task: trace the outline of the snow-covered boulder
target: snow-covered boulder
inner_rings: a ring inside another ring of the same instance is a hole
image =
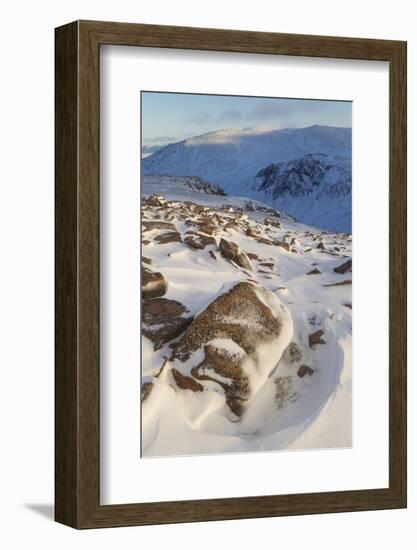
[[[194,391],[207,391],[222,392],[231,411],[237,416],[242,416],[246,407],[263,386],[289,344],[293,334],[293,325],[290,313],[273,292],[254,282],[245,281],[236,284],[222,293],[213,301],[193,320],[175,348],[169,362],[174,381],[178,388]]]

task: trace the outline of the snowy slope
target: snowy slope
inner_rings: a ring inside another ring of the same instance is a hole
[[[292,210],[283,207],[281,197],[275,198],[270,194],[258,189],[256,178],[259,171],[271,165],[301,159],[306,155],[326,155],[327,162],[334,166],[334,177],[339,170],[350,187],[351,185],[351,129],[319,126],[298,129],[268,130],[257,128],[241,130],[226,129],[190,138],[164,147],[142,161],[142,173],[147,174],[163,174],[187,176],[199,176],[223,187],[228,193],[238,196],[252,197],[282,209],[304,221],[303,217],[305,212],[310,211],[314,212],[307,221],[318,226],[324,218],[327,225],[323,227],[335,230],[351,230],[347,221],[350,217],[350,212],[343,212],[344,203],[349,210],[349,197],[345,202],[338,200],[333,214],[322,217],[322,212],[332,208],[334,197],[328,197],[319,205],[312,209],[310,197],[306,195],[296,197],[288,204]]]
[[[142,195],[144,199],[158,189],[170,200],[144,201],[142,208],[143,240],[142,253],[146,260],[146,269],[162,274],[168,283],[163,299],[182,304],[186,309],[186,316],[196,317],[227,289],[242,281],[252,281],[273,294],[289,315],[288,328],[291,342],[240,418],[231,416],[220,386],[206,382],[203,391],[182,390],[170,373],[173,352],[181,334],[156,350],[146,335],[142,335],[142,392],[142,452],[145,457],[153,456],[291,449],[346,447],[351,446],[351,276],[350,271],[340,273],[333,271],[351,258],[351,236],[340,233],[323,232],[298,222],[259,203],[250,203],[245,199],[211,194],[186,188],[183,179],[147,177],[143,180]],[[219,245],[222,238],[234,243],[251,258],[251,271],[221,257]],[[199,250],[187,245],[187,233],[196,237],[207,224],[217,225],[205,246]],[[322,342],[311,346],[310,335],[323,330]],[[175,232],[181,239],[162,239]],[[304,375],[300,369],[305,364],[311,369]]]
[[[304,222],[320,226],[327,229],[334,229],[350,233],[352,220],[351,197],[351,168],[324,154],[309,154],[300,158],[286,162],[272,164],[257,173],[253,187],[264,200],[285,210]]]

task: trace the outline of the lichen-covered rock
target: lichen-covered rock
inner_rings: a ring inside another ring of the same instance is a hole
[[[238,245],[231,241],[221,238],[219,245],[219,250],[222,256],[227,259],[234,262],[234,263],[243,268],[252,271],[252,265],[246,253],[240,249]]]
[[[199,382],[208,390],[213,391],[213,383],[223,390],[226,402],[232,412],[237,416],[242,416],[245,406],[258,392],[274,369],[291,339],[293,330],[291,315],[275,294],[254,282],[245,281],[237,284],[219,296],[212,302],[195,318],[177,344],[170,359],[171,368]],[[205,382],[211,383],[206,387]]]
[[[184,305],[177,301],[164,298],[155,298],[142,301],[142,328],[143,334],[153,342],[155,350],[159,349],[166,343],[180,335],[192,321],[192,317],[189,311]]]

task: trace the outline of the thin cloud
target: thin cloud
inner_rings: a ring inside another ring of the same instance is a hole
[[[227,122],[231,121],[235,122],[241,120],[243,116],[241,111],[237,109],[226,109],[218,116],[217,121],[219,123]]]

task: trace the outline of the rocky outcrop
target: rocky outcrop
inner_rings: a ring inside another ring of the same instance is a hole
[[[206,309],[195,318],[177,344],[170,359],[171,368],[185,376],[203,384],[207,382],[214,383],[223,389],[226,403],[236,416],[242,416],[245,406],[259,390],[275,367],[292,336],[292,321],[289,313],[276,296],[270,291],[253,282],[240,282],[209,304]]]

